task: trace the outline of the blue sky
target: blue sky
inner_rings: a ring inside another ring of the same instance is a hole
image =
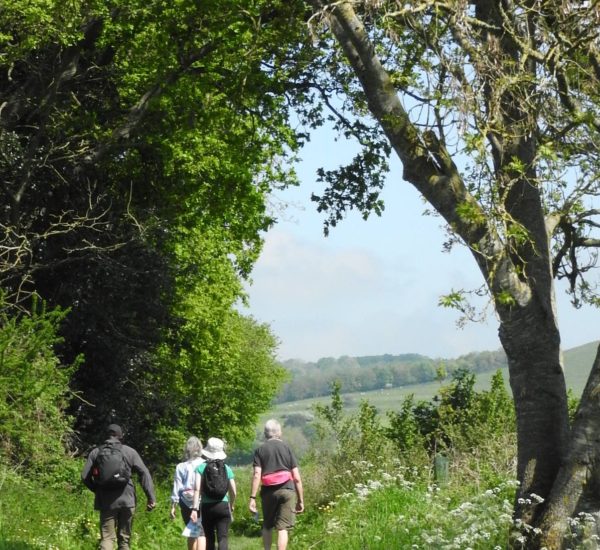
[[[323,357],[418,353],[436,358],[451,358],[474,351],[493,350],[500,348],[494,311],[488,307],[487,322],[467,324],[464,328],[457,327],[458,313],[438,306],[439,297],[453,290],[478,288],[483,281],[474,261],[465,248],[456,246],[451,253],[441,251],[445,236],[441,218],[423,214],[426,206],[415,189],[402,180],[400,163],[394,157],[383,196],[387,207],[381,217],[372,216],[365,222],[355,211],[332,229],[328,237],[323,237],[323,215],[318,213],[310,199],[311,192],[319,190],[314,171],[320,166],[333,168],[341,164],[350,149],[322,130],[303,151],[297,170],[302,183],[300,187],[279,192],[275,199],[274,209],[287,202],[287,208],[277,215],[279,222],[267,235],[264,251],[253,272],[249,290],[250,308],[246,311],[259,321],[270,324],[280,343],[278,357],[282,360],[295,358],[311,362]],[[600,312],[591,308],[576,311],[569,304],[562,288],[557,288],[558,310],[564,350],[600,339],[597,328]]]

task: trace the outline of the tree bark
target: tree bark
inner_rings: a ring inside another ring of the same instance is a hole
[[[517,478],[520,483],[515,502],[514,517],[527,525],[536,526],[548,498],[557,474],[565,458],[568,438],[568,418],[567,395],[560,353],[560,337],[553,318],[533,299],[527,306],[500,313],[501,317],[499,335],[508,360],[510,382],[516,411],[517,427]]]
[[[569,530],[569,519],[589,514],[588,521],[581,522],[578,531],[583,531],[583,536],[600,535],[598,517],[600,506],[600,348],[599,346],[593,366],[576,414],[571,433],[568,456],[558,474],[539,523],[542,533],[539,546],[554,549],[567,548],[564,542]]]

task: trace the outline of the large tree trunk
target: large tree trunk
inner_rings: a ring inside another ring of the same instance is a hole
[[[541,308],[537,302],[530,300],[526,307],[501,314],[500,339],[507,354],[511,386],[516,410],[518,443],[517,456],[517,478],[520,483],[515,502],[515,517],[534,527],[545,505],[539,503],[548,498],[556,476],[565,458],[568,434],[568,414],[567,397],[563,369],[561,364],[559,335],[553,318],[548,318],[546,309]]]
[[[586,539],[593,544],[591,537],[600,535],[600,352],[599,346],[592,370],[581,399],[575,418],[571,434],[568,456],[558,474],[544,510],[538,524],[542,532],[539,543],[539,547],[558,549],[577,546],[582,540],[571,541],[565,545],[565,535],[569,534],[569,526],[570,518],[578,519],[579,523],[574,530],[579,533],[580,539]],[[599,547],[597,541],[593,547]]]

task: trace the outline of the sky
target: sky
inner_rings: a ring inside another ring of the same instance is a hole
[[[381,218],[373,215],[365,222],[357,212],[351,213],[324,237],[323,232],[324,215],[316,212],[316,205],[310,201],[311,192],[321,192],[315,174],[317,167],[336,168],[350,153],[350,149],[342,143],[335,143],[331,134],[321,130],[302,151],[302,159],[296,167],[301,183],[299,187],[278,192],[274,198],[274,208],[287,204],[286,210],[277,213],[278,223],[267,233],[263,252],[252,273],[252,283],[248,288],[250,306],[246,311],[258,321],[269,324],[280,342],[277,355],[279,360],[296,359],[312,362],[325,357],[418,353],[433,358],[449,359],[475,351],[491,351],[501,348],[497,334],[498,324],[492,308],[487,307],[487,320],[458,327],[459,313],[437,305],[441,296],[455,290],[475,290],[482,285],[483,279],[472,257],[464,247],[455,246],[451,252],[443,252],[445,236],[442,218],[423,214],[427,206],[413,187],[402,179],[400,163],[394,157],[382,196],[386,206]],[[557,287],[558,312],[564,350],[600,339],[600,311],[587,307],[576,311],[570,305],[562,287]]]

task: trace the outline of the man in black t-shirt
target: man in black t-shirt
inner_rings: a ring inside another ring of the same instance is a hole
[[[264,433],[266,440],[255,452],[253,463],[254,470],[251,488],[249,508],[252,513],[257,513],[256,497],[259,486],[263,513],[263,530],[262,530],[264,549],[269,550],[271,546],[273,528],[278,532],[277,546],[278,550],[285,550],[288,542],[288,531],[293,528],[295,521],[295,514],[304,512],[303,487],[297,461],[290,447],[281,440],[282,432],[280,423],[276,420],[270,419],[265,423]]]

